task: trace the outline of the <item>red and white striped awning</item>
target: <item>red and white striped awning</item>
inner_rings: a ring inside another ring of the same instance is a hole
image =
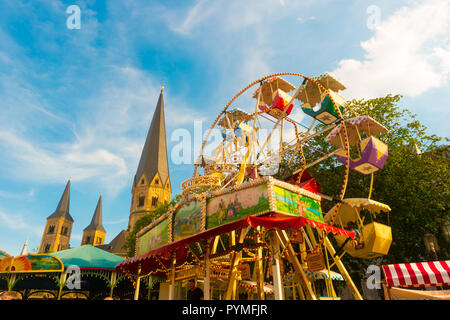
[[[450,285],[450,260],[446,261],[438,261],[418,263],[409,263],[385,265],[382,266],[386,281],[388,287],[414,287],[437,286],[445,286]]]

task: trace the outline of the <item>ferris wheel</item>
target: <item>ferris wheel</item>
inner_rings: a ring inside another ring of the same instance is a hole
[[[327,224],[347,228],[348,223],[353,223],[360,229],[365,242],[364,248],[356,248],[345,241],[345,237],[336,237],[337,241],[351,256],[368,259],[388,253],[392,239],[390,227],[374,222],[369,225],[359,213],[366,208],[374,217],[378,213],[391,211],[388,206],[371,199],[374,172],[383,169],[388,155],[388,147],[377,136],[387,131],[380,123],[368,116],[356,114],[339,92],[347,88],[329,73],[310,77],[295,73],[278,73],[265,76],[251,83],[238,92],[226,105],[218,115],[206,134],[202,144],[199,157],[195,160],[193,177],[182,183],[182,194],[206,192],[229,188],[267,175],[319,194],[322,199],[338,202],[328,213],[324,214],[324,220]],[[341,184],[336,186],[340,191],[337,200],[322,193],[316,180],[308,174],[307,170],[332,157],[336,159],[332,163],[345,166]],[[371,175],[370,189],[368,198],[344,199],[350,170],[354,170],[362,174]],[[313,138],[325,136],[328,148],[322,150],[318,147],[309,143]],[[344,108],[350,108],[353,117],[344,120]],[[216,137],[215,145],[210,142],[212,136]]]
[[[193,178],[186,181],[182,186],[183,192],[195,190],[216,189],[224,188],[264,176],[270,176],[302,186],[310,180],[306,170],[335,155],[341,156],[346,167],[345,174],[342,180],[340,199],[344,197],[350,163],[344,159],[349,159],[350,145],[348,139],[346,126],[342,127],[340,137],[342,144],[334,146],[331,151],[319,149],[307,143],[312,139],[336,128],[343,119],[342,112],[345,106],[345,100],[337,93],[346,87],[327,73],[312,78],[293,73],[279,73],[266,76],[253,82],[244,88],[231,99],[219,114],[206,134],[199,156],[194,164],[195,168]],[[204,152],[211,136],[218,136],[222,138],[209,154]],[[204,168],[203,175],[198,172],[199,167]],[[304,153],[307,147],[309,157]],[[282,77],[290,77],[289,81]],[[300,107],[295,109],[296,103]]]

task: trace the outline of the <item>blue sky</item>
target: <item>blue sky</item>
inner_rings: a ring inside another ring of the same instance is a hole
[[[68,179],[72,181],[70,211],[75,220],[72,233],[71,247],[79,246],[83,228],[89,224],[99,196],[103,194],[103,219],[107,242],[127,226],[131,196],[131,185],[162,82],[164,86],[169,157],[175,142],[170,138],[175,129],[183,128],[192,131],[194,120],[203,120],[205,127],[209,126],[229,99],[248,83],[269,73],[296,72],[311,76],[330,71],[349,88],[341,94],[347,98],[379,97],[388,93],[403,94],[402,106],[409,108],[429,128],[429,132],[448,137],[450,50],[450,5],[447,0],[411,1],[314,0],[205,1],[38,1],[2,0],[0,5],[0,249],[17,256],[27,236],[30,250],[39,246],[46,217],[54,211]],[[192,174],[192,166],[169,163],[174,194],[180,192],[180,183]],[[75,4],[81,8],[81,29],[68,29],[66,8]],[[371,22],[374,16],[370,6],[375,6],[380,18],[375,27]]]

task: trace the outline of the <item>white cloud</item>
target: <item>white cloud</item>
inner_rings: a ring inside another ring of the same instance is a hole
[[[450,3],[446,0],[434,0],[432,1],[423,1],[412,7],[403,7],[397,11],[385,21],[382,21],[372,38],[360,44],[366,54],[363,60],[349,59],[340,60],[338,68],[331,72],[349,88],[344,92],[345,98],[364,98],[381,96],[390,93],[398,93],[408,96],[415,97],[432,88],[439,87],[445,84],[450,70],[450,46],[448,35],[450,28]]]
[[[184,19],[181,24],[171,26],[172,29],[177,32],[185,35],[189,34],[192,30],[194,28],[203,22],[212,14],[216,11],[216,7],[207,0],[199,0],[189,11]]]
[[[160,85],[146,73],[138,69],[130,67],[113,67],[104,78],[109,79],[100,86],[98,94],[82,99],[79,103],[82,107],[77,114],[79,121],[73,124],[73,136],[60,142],[46,142],[44,136],[30,136],[22,132],[22,120],[10,123],[0,131],[0,146],[5,150],[2,161],[8,162],[8,172],[14,173],[14,178],[43,183],[52,183],[64,181],[70,178],[74,181],[87,181],[92,184],[96,184],[99,189],[108,192],[113,196],[127,186],[138,164],[139,158],[160,92]],[[204,120],[206,119],[185,105],[182,99],[170,94],[170,85],[164,92],[166,116],[166,128],[168,135],[170,129],[191,123],[195,120]],[[67,130],[67,120],[59,123],[58,130]],[[3,112],[5,124],[9,112]],[[12,106],[18,106],[16,101]]]
[[[0,198],[15,199],[19,199],[28,201],[33,200],[35,194],[35,190],[34,189],[30,189],[29,191],[24,193],[22,192],[14,192],[2,190],[0,190]]]
[[[6,213],[2,210],[0,210],[0,221],[2,226],[6,226],[8,229],[21,232],[24,234],[28,234],[40,237],[42,235],[42,231],[44,227],[43,225],[37,225],[30,222],[28,217],[24,214],[18,213]]]

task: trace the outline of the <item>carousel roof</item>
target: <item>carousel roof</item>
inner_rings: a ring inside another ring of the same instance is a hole
[[[385,127],[375,120],[369,116],[359,116],[345,120],[345,125],[347,130],[349,145],[355,145],[359,140],[360,135],[364,133],[372,136],[387,132],[388,131]],[[342,122],[328,134],[326,138],[326,141],[338,147],[343,147],[342,142],[341,134],[343,131],[343,127]]]
[[[258,94],[261,90],[261,100],[267,105],[272,105],[272,101],[273,99],[272,95],[277,89],[281,89],[285,92],[292,92],[296,87],[289,82],[282,78],[277,76],[274,76],[264,81],[261,86],[257,88],[253,94],[253,98],[258,98]]]
[[[116,264],[126,259],[116,255],[95,247],[91,245],[84,245],[79,247],[56,252],[51,254],[61,259],[65,267],[72,266],[77,266],[81,268],[104,269],[114,269]]]
[[[355,221],[359,212],[364,209],[369,211],[374,214],[378,214],[382,211],[387,212],[391,211],[391,208],[387,205],[370,199],[362,198],[347,198],[349,199],[344,199],[342,204],[340,205],[338,213],[342,221]],[[335,212],[338,205],[335,205],[324,217],[325,223],[329,223],[332,217]]]
[[[233,108],[233,109],[225,111],[225,113],[221,120],[217,124],[227,129],[232,129],[235,121],[239,121],[239,122],[246,118],[249,114],[246,112],[238,108]],[[246,121],[248,120],[244,120],[244,122]]]
[[[298,99],[304,103],[309,103],[312,107],[321,101],[321,90],[317,84],[313,81],[306,79],[301,86],[299,92],[296,97]],[[320,83],[324,87],[333,91],[337,92],[346,88],[343,84],[338,81],[333,77],[327,73],[324,73],[310,78]]]

